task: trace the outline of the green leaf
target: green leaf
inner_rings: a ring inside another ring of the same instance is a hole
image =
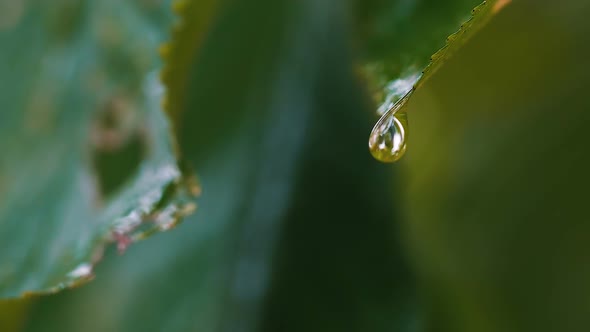
[[[485,1],[472,11],[472,17],[462,25],[459,31],[447,38],[447,44],[431,57],[430,63],[421,73],[411,67],[406,68],[405,76],[400,78],[399,76],[387,77],[393,73],[387,69],[392,67],[389,57],[366,66],[369,81],[377,92],[373,94],[380,105],[376,112],[382,116],[375,125],[369,137],[369,150],[376,159],[383,162],[394,162],[400,159],[407,149],[408,125],[406,106],[415,90],[423,84],[472,36],[496,13],[500,11],[510,0]],[[397,66],[402,62],[393,61],[393,69]],[[421,61],[419,56],[416,61]]]
[[[410,98],[413,91],[418,88],[425,82],[460,48],[497,13],[511,0],[487,0],[472,10],[471,15],[458,31],[448,36],[451,31],[456,30],[460,21],[464,20],[468,8],[473,6],[473,1],[457,1],[447,3],[427,1],[420,3],[414,1],[406,2],[391,2],[389,6],[380,9],[366,29],[367,49],[363,68],[376,102],[379,106],[377,113],[381,115],[391,110],[402,112],[403,107]],[[446,36],[446,44],[440,49],[443,42]]]
[[[155,21],[139,9],[140,3],[113,1],[72,1],[2,2],[19,15],[0,27],[0,76],[0,150],[2,154],[0,164],[0,298],[14,298],[27,294],[52,293],[91,279],[94,265],[100,260],[105,244],[118,239],[120,247],[154,232],[173,227],[179,215],[184,213],[183,203],[189,200],[175,157],[171,150],[166,122],[159,108],[160,94],[155,72],[157,61],[155,49],[163,35]]]

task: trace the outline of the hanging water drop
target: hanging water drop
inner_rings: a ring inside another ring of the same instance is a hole
[[[408,125],[406,112],[401,110],[405,104],[410,93],[408,93],[392,107],[378,120],[371,133],[369,140],[369,149],[374,158],[382,162],[392,163],[397,161],[402,158],[406,150],[407,133]]]
[[[402,158],[406,150],[407,126],[407,113],[403,112],[402,113],[390,114],[384,115],[376,124],[371,134],[369,141],[369,145],[370,151],[374,158],[382,162],[395,162]]]

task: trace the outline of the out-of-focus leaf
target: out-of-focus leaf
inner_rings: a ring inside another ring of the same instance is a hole
[[[105,331],[248,331],[275,330],[277,323],[286,322],[292,331],[356,331],[360,330],[385,331],[414,324],[414,308],[408,298],[414,291],[395,244],[394,213],[390,205],[392,191],[388,183],[392,176],[388,168],[375,162],[366,154],[364,134],[370,126],[369,113],[363,111],[366,101],[353,73],[349,35],[349,5],[341,0],[315,1],[238,0],[225,2],[209,20],[205,39],[200,35],[182,42],[200,44],[192,68],[184,72],[191,80],[182,113],[176,113],[182,154],[197,166],[203,189],[200,211],[182,229],[131,248],[128,254],[98,272],[101,279],[85,288],[46,299],[39,304],[27,331]],[[280,246],[280,256],[274,256],[277,240],[290,236],[293,227],[297,228],[297,241],[291,238]],[[301,252],[303,260],[287,259],[302,243],[309,243],[307,250]],[[305,308],[296,308],[307,299],[317,302]],[[298,311],[306,315],[296,324],[292,324]],[[299,275],[297,287],[292,287],[291,275]],[[339,309],[347,315],[337,319]],[[286,310],[276,312],[276,304]],[[299,232],[307,224],[309,231]],[[301,263],[310,260],[309,268]]]
[[[24,300],[0,300],[0,331],[7,332],[17,332],[21,331],[26,321],[27,316],[29,312],[31,301],[30,299]]]
[[[165,119],[159,108],[159,88],[155,75],[148,75],[157,65],[156,48],[163,35],[154,24],[137,10],[139,5],[121,1],[22,1],[0,2],[11,9],[18,16],[0,17],[0,141],[0,284],[0,297],[11,298],[33,293],[51,293],[92,278],[93,265],[101,258],[104,245],[117,238],[122,247],[155,231],[171,228],[182,209],[178,204],[189,198],[184,192],[175,157],[171,151]]]

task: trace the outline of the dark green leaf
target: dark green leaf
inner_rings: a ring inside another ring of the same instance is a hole
[[[427,80],[463,45],[498,12],[511,1],[509,0],[487,0],[472,10],[470,17],[467,13],[477,3],[472,0],[457,0],[452,2],[428,1],[385,1],[370,14],[371,20],[366,23],[367,52],[365,58],[364,70],[379,108],[376,112],[383,114],[392,108],[395,103],[405,96],[401,106],[395,109],[401,109],[411,95],[406,93],[417,88]],[[379,3],[375,0],[368,3]],[[458,31],[451,35],[452,31]]]

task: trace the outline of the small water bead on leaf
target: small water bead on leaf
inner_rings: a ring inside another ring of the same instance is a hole
[[[410,91],[383,115],[375,125],[371,133],[369,140],[369,149],[374,158],[382,162],[392,163],[401,159],[405,153],[406,148],[408,124],[407,119],[407,113],[401,110],[405,104],[411,92]]]

